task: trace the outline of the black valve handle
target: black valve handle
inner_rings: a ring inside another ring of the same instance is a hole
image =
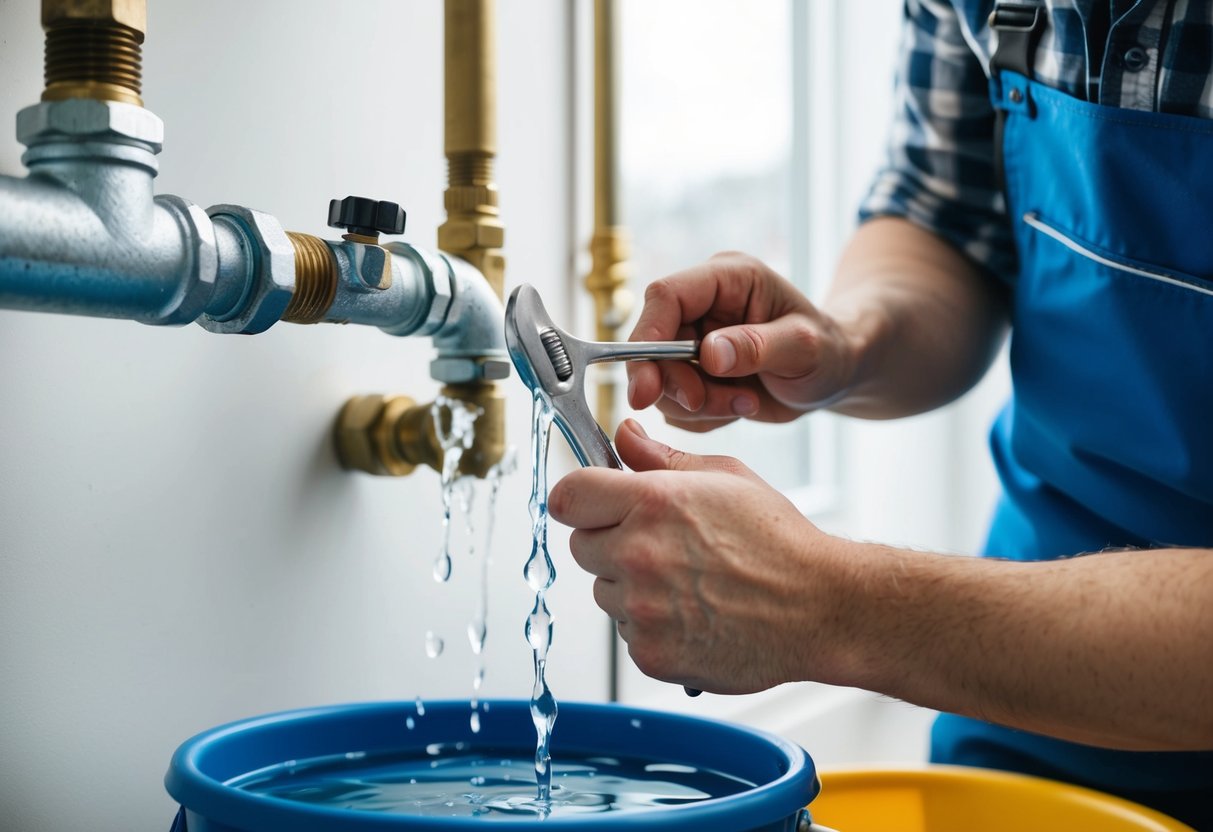
[[[349,233],[376,238],[379,234],[399,235],[405,231],[406,213],[396,202],[380,201],[358,196],[348,196],[341,200],[333,199],[329,203],[328,223],[330,227],[346,229]]]

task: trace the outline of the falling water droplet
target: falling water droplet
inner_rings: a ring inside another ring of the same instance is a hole
[[[452,571],[452,560],[448,552],[442,551],[435,560],[433,566],[433,575],[435,582],[444,583],[450,579]]]
[[[409,731],[414,730],[415,726],[415,721],[413,717],[409,716],[406,720],[406,726]]]
[[[426,653],[428,657],[432,659],[436,658],[442,654],[444,647],[444,640],[432,631],[427,631],[426,636]]]
[[[418,696],[415,700],[415,709],[418,716],[424,716],[426,711],[424,704],[421,698]]]
[[[470,716],[470,728],[473,733],[479,733],[481,728],[479,711],[473,711]]]

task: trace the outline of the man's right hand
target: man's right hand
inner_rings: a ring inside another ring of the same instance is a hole
[[[752,256],[730,252],[716,255],[703,264],[651,283],[646,292],[645,303],[630,340],[656,341],[701,338],[699,362],[634,362],[628,365],[630,405],[638,410],[656,404],[669,423],[691,431],[705,432],[743,418],[772,422],[788,422],[805,412],[831,404],[845,394],[854,377],[855,351],[837,322],[816,307],[788,281]]]

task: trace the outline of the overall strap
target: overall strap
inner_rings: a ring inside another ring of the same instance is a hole
[[[1046,11],[1037,0],[1019,0],[1015,2],[998,1],[989,18],[989,26],[998,33],[997,45],[990,62],[990,74],[1001,89],[1001,72],[1006,69],[1032,80],[1031,59],[1044,28]],[[1006,192],[1003,156],[1003,137],[1007,110],[995,104],[994,160],[995,174],[1002,190]],[[1019,91],[1013,90],[1012,96]]]

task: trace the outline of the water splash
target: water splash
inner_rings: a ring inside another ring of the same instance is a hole
[[[443,452],[441,477],[443,513],[442,526],[442,545],[433,567],[434,580],[443,584],[449,580],[452,572],[451,543],[451,526],[452,504],[457,492],[462,503],[470,504],[471,484],[457,475],[464,451],[471,449],[474,439],[474,423],[483,412],[481,408],[470,406],[465,402],[439,395],[432,404],[430,414],[439,446]],[[450,421],[444,420],[444,413]]]
[[[551,806],[551,769],[550,740],[558,710],[556,702],[546,681],[546,664],[553,633],[553,620],[546,603],[545,594],[555,581],[556,571],[548,550],[547,465],[549,440],[554,416],[551,402],[539,388],[534,391],[532,421],[532,489],[529,506],[532,523],[532,546],[530,555],[524,567],[524,577],[535,594],[535,604],[526,622],[525,633],[533,652],[534,678],[530,710],[536,733],[535,769],[537,782],[537,802],[542,806]]]

